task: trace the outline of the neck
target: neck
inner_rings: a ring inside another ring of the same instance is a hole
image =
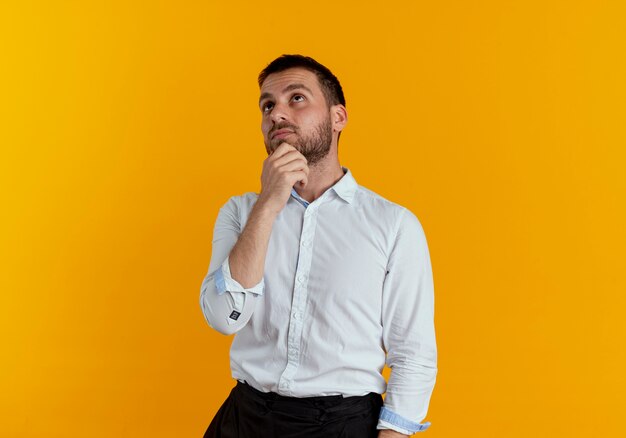
[[[310,165],[307,185],[303,188],[299,182],[294,187],[299,196],[308,202],[313,202],[318,198],[344,176],[343,170],[337,158],[335,156],[334,159],[329,161],[323,160],[311,167]]]

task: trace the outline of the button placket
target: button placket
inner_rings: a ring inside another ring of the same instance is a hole
[[[308,275],[310,270],[312,258],[312,240],[315,232],[316,222],[315,205],[311,205],[305,210],[300,241],[300,248],[295,278],[294,292],[288,332],[287,353],[287,364],[279,380],[279,388],[288,394],[291,394],[290,387],[299,365],[301,340],[303,325],[304,310],[306,305],[308,292]]]

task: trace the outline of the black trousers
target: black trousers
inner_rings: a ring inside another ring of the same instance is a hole
[[[344,438],[376,438],[378,433],[376,427],[383,402],[381,394],[373,393],[363,396],[342,397],[341,395],[335,396],[311,397],[299,398],[282,396],[275,393],[265,393],[257,390],[247,384],[238,382],[213,419],[203,438]]]

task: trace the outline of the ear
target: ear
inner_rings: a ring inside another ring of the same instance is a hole
[[[333,131],[337,132],[341,132],[344,128],[347,122],[348,118],[346,107],[340,104],[337,104],[330,107],[330,112]]]

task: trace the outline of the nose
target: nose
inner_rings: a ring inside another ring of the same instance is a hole
[[[272,109],[271,113],[270,118],[274,124],[289,120],[288,110],[288,106],[277,102]]]

